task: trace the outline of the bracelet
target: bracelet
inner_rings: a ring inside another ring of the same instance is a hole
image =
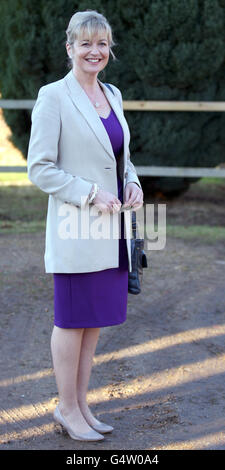
[[[98,191],[98,189],[99,189],[97,184],[95,182],[94,185],[93,193],[92,190],[89,196],[88,202],[91,203],[95,197]]]

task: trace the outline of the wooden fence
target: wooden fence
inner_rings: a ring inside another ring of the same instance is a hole
[[[123,106],[124,110],[135,111],[185,111],[208,112],[225,112],[225,102],[179,101],[123,101]],[[138,176],[155,176],[178,177],[212,177],[225,178],[225,169],[219,167],[215,168],[203,168],[181,167],[153,166],[135,166]],[[0,108],[5,109],[32,109],[35,103],[35,100],[8,100],[0,99]],[[0,166],[0,172],[27,172],[27,166]]]

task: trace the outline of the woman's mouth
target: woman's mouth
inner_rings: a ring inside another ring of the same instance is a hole
[[[100,59],[84,59],[87,61],[91,63],[98,63],[102,60]]]

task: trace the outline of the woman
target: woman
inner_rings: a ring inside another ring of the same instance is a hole
[[[121,209],[131,208],[135,211],[143,205],[143,192],[129,153],[129,130],[123,113],[121,93],[117,87],[110,85],[111,89],[98,79],[98,75],[107,65],[110,53],[115,57],[111,49],[113,42],[111,29],[104,16],[95,11],[84,11],[73,14],[68,26],[66,48],[72,67],[69,73],[62,79],[41,87],[32,114],[32,123],[28,154],[28,178],[49,195],[46,228],[45,269],[47,273],[53,273],[54,285],[54,326],[51,339],[51,348],[54,368],[59,395],[59,403],[54,412],[54,419],[62,425],[73,439],[86,440],[103,440],[105,433],[113,431],[113,427],[96,419],[87,404],[87,393],[93,358],[101,327],[116,325],[126,321],[128,282],[128,273],[131,269],[131,260],[129,235],[130,211],[122,212]],[[92,234],[95,227],[95,237],[83,236],[89,221],[100,212],[100,223],[109,230],[111,236],[100,238],[96,229],[96,217],[92,224]],[[112,238],[112,228],[109,223],[113,222],[113,228],[119,236]],[[78,224],[82,231],[77,237]]]

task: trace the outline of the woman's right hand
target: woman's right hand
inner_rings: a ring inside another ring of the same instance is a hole
[[[99,189],[95,197],[92,202],[95,207],[101,211],[105,213],[110,212],[114,213],[119,212],[120,209],[122,205],[121,201],[114,195],[110,192],[100,189]]]

